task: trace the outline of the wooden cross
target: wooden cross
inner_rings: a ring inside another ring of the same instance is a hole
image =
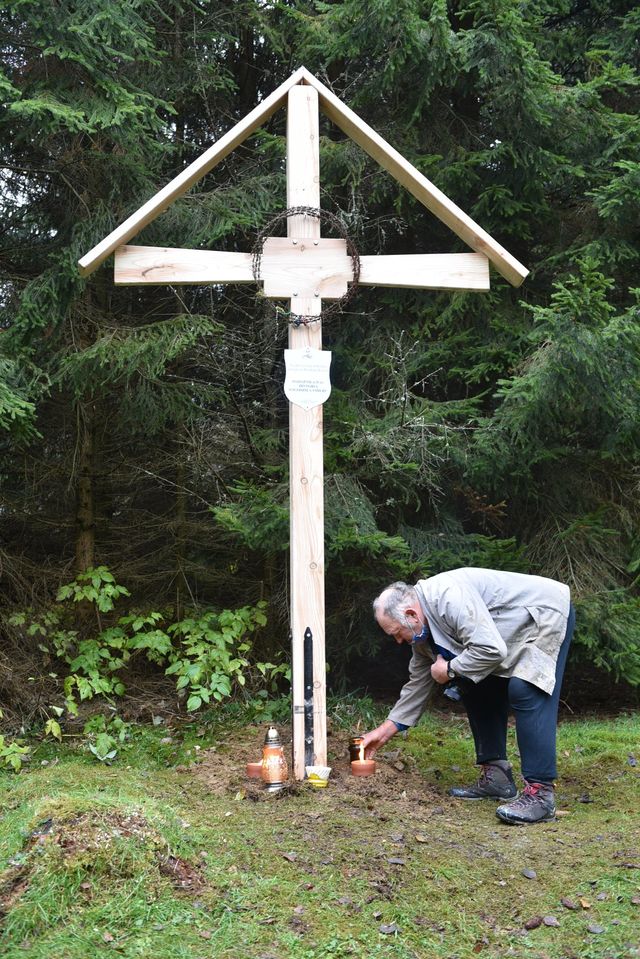
[[[86,276],[115,250],[115,284],[213,284],[255,282],[251,253],[200,251],[122,245],[223,158],[287,99],[287,207],[320,208],[319,128],[319,102],[326,113],[478,252],[458,254],[416,254],[389,256],[360,256],[360,284],[442,290],[484,291],[489,289],[489,258],[514,285],[521,283],[528,271],[411,166],[306,70],[301,69],[209,150],[81,260],[80,269]],[[327,765],[324,593],[324,507],[323,494],[322,405],[307,410],[290,403],[290,620],[292,640],[293,770],[296,780],[305,777],[305,699],[304,634],[313,639],[313,765]],[[323,299],[338,299],[346,293],[354,269],[343,239],[323,239],[318,216],[290,215],[287,222],[287,237],[269,237],[264,244],[259,276],[266,298],[289,299],[291,314],[312,318],[320,315]],[[320,350],[323,342],[320,321],[289,327],[289,349],[300,350],[309,347]]]

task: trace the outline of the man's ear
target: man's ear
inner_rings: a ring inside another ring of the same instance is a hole
[[[418,623],[420,622],[420,618],[418,612],[415,607],[410,606],[406,608],[404,612],[407,619],[410,619]]]

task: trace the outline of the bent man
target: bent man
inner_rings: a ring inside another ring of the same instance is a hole
[[[401,582],[390,585],[374,602],[374,615],[381,628],[398,643],[409,643],[413,647],[409,678],[387,720],[364,737],[365,754],[370,757],[397,732],[417,724],[436,685],[457,680],[474,738],[477,764],[483,768],[476,784],[449,790],[454,797],[465,799],[495,798],[509,801],[497,807],[498,818],[513,825],[552,820],[555,816],[554,783],[556,776],[556,726],[561,683],[575,621],[569,588],[562,583],[542,577],[477,568],[464,568],[442,573],[411,586]],[[516,733],[525,787],[519,797],[506,752],[507,721],[510,708],[516,719]]]

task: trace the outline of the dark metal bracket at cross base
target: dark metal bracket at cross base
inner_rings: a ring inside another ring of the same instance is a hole
[[[313,637],[311,629],[307,627],[304,634],[303,656],[304,660],[304,731],[305,753],[305,767],[314,764],[314,713],[313,692],[314,688],[313,669]]]

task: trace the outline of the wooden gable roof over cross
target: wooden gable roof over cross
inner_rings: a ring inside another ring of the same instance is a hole
[[[297,85],[309,85],[317,91],[320,109],[333,122],[473,250],[474,254],[412,254],[401,256],[362,256],[359,284],[434,289],[485,290],[489,288],[488,260],[513,286],[519,286],[528,274],[527,269],[304,67],[300,67],[267,98],[83,257],[79,261],[80,274],[88,276],[112,253],[117,251],[115,281],[119,284],[254,282],[250,253],[218,253],[211,251],[170,250],[148,247],[122,247],[210,171],[285,104],[290,90]],[[274,279],[273,296],[291,296],[288,282],[286,292],[278,292],[279,265],[273,248],[263,259],[261,278],[267,285],[265,295],[269,296],[269,282]],[[336,270],[347,277],[351,277],[351,265],[346,254],[341,262],[331,261],[324,271],[335,278]],[[326,275],[322,297],[332,297],[330,278]],[[330,251],[324,250],[324,261]]]

